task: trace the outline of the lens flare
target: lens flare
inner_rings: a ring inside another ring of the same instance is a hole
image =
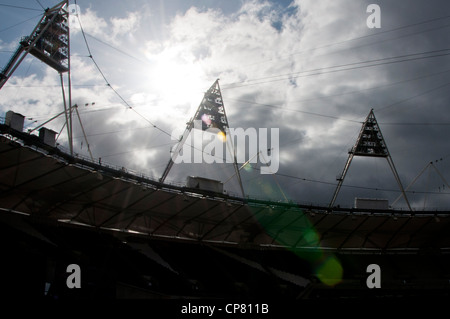
[[[304,234],[304,238],[305,242],[312,246],[318,246],[319,244],[319,238],[320,240],[318,233],[312,228],[310,228],[306,230]]]
[[[297,208],[287,210],[279,208],[273,207],[263,214],[258,213],[257,218],[261,226],[265,229],[266,233],[274,238],[275,242],[284,246],[299,258],[308,263],[312,274],[322,283],[332,287],[342,282],[343,278],[343,267],[339,259],[334,253],[323,248],[321,241],[322,236],[315,228],[311,219],[313,215]],[[270,184],[265,184],[266,189],[270,188]],[[289,227],[283,226],[288,224]]]
[[[202,121],[207,125],[211,125],[211,121],[212,122],[210,117],[206,114],[203,114],[201,117]]]
[[[251,163],[246,163],[243,167],[244,170],[248,172],[251,172],[253,168],[252,167]]]
[[[334,286],[339,283],[340,283],[343,277],[343,269],[338,259],[334,256],[330,254],[316,269],[316,275],[321,282],[329,286]]]
[[[218,136],[221,141],[224,142],[226,141],[226,134],[222,131],[221,131],[217,133]]]

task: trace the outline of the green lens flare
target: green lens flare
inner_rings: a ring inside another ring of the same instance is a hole
[[[312,246],[318,246],[319,244],[319,238],[320,240],[318,233],[313,229],[311,228],[304,232],[304,241]]]
[[[336,257],[332,256],[328,256],[316,269],[316,275],[321,282],[329,286],[334,286],[339,283],[340,283],[343,277],[343,269],[339,261]]]
[[[318,278],[320,282],[328,286],[334,286],[342,282],[343,278],[343,266],[335,254],[324,249],[321,245],[321,235],[315,228],[311,220],[311,215],[302,210],[296,209],[285,209],[274,206],[268,206],[264,211],[257,211],[256,216],[260,224],[264,229],[267,234],[273,238],[275,243],[283,245],[300,258],[308,262],[311,268],[311,274]],[[270,184],[265,186],[270,189]]]

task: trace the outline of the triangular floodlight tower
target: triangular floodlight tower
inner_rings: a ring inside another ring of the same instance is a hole
[[[69,0],[65,0],[51,8],[45,10],[43,15],[30,35],[22,38],[18,47],[0,74],[0,87],[1,89],[29,52],[36,57],[59,72],[64,73],[69,71],[69,39],[68,16],[67,5]]]
[[[372,108],[363,124],[357,140],[355,144],[349,152],[349,156],[341,174],[337,179],[338,183],[332,199],[328,207],[333,207],[350,165],[354,156],[379,157],[386,158],[392,171],[409,209],[412,210],[401,182],[390,154],[375,117],[373,110]]]
[[[71,111],[68,110],[64,88],[63,73],[67,73],[69,91],[68,92],[68,104],[71,105],[70,61],[70,38],[68,13],[68,0],[64,0],[57,4],[51,8],[46,9],[42,17],[30,35],[22,38],[18,47],[6,65],[0,73],[0,90],[29,53],[57,71],[60,75],[61,86],[62,90],[68,135],[69,143],[71,154],[73,154],[72,127]]]
[[[230,133],[228,122],[219,84],[219,78],[213,84],[206,92],[194,116],[187,124],[185,131],[176,147],[173,151],[170,159],[160,179],[160,182],[164,182],[181,150],[189,135],[194,127],[195,121],[201,121],[203,131],[211,128],[215,128],[219,130],[219,134],[222,134],[227,144],[227,148],[233,157],[233,163],[236,177],[237,176],[243,199],[245,195],[237,161],[236,150],[233,143],[233,139]]]

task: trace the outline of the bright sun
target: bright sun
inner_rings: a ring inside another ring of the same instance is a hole
[[[163,111],[166,115],[170,115],[170,109],[174,107],[190,105],[191,111],[196,108],[201,101],[203,94],[209,87],[204,80],[204,73],[201,66],[192,59],[189,59],[174,52],[163,52],[152,60],[152,66],[148,75],[149,83],[149,90],[155,93],[164,105]]]

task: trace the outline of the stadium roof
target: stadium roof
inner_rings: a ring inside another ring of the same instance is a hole
[[[286,203],[237,198],[203,190],[165,184],[129,173],[125,170],[115,169],[83,159],[70,156],[56,148],[45,145],[37,136],[15,131],[4,125],[0,125],[2,133],[0,137],[0,210],[25,214],[37,220],[77,225],[98,230],[123,232],[130,235],[211,243],[273,248],[286,247],[293,249],[328,249],[353,252],[397,252],[431,250],[445,250],[450,247],[450,212],[382,210],[372,210],[317,207]]]

